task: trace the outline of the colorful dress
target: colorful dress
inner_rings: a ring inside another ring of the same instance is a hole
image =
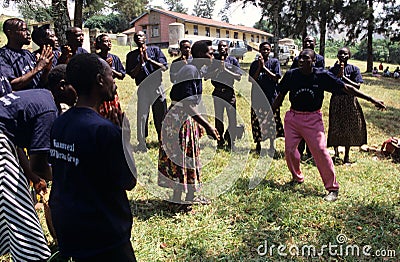
[[[189,115],[185,111],[183,106],[180,101],[185,100],[196,105],[200,103],[202,91],[202,81],[200,73],[195,66],[189,64],[183,66],[180,71],[179,76],[183,79],[190,79],[192,80],[178,81],[172,88],[170,94],[172,103],[163,122],[163,127],[161,135],[161,144],[159,150],[159,157],[158,168],[159,172],[158,181],[159,186],[171,188],[180,188],[187,193],[188,185],[192,185],[198,191],[201,182],[200,145],[199,140],[203,132],[199,124]]]
[[[283,137],[284,135],[283,127],[280,115],[280,110],[279,108],[272,114],[268,114],[271,110],[270,106],[265,103],[266,101],[261,97],[265,96],[271,106],[277,95],[277,82],[269,77],[266,72],[261,71],[260,74],[253,84],[251,92],[251,118],[253,138],[254,142],[260,142],[272,137]],[[270,58],[265,62],[265,66],[273,73],[280,77],[281,73],[279,61],[275,58]],[[250,77],[254,75],[259,65],[258,60],[252,62],[249,72]]]
[[[367,135],[366,124],[362,109],[356,97],[343,92],[332,94],[329,110],[329,124],[327,144],[328,147],[335,146],[360,146],[367,143]],[[363,81],[359,68],[353,65],[347,64],[344,68],[344,76],[357,83],[363,83]],[[336,63],[330,70],[335,76],[339,73],[340,65]]]

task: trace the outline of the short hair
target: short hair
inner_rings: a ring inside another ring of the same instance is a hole
[[[69,27],[68,29],[67,27],[66,33],[66,37],[68,41],[70,38],[75,36],[75,33],[73,31],[77,29],[82,30],[80,27]]]
[[[212,46],[212,41],[210,40],[199,40],[192,45],[191,51],[193,58],[202,58],[203,56],[203,54],[207,53],[209,50],[209,46]]]
[[[269,45],[267,46],[271,47],[271,44],[268,42],[263,42],[259,44],[259,50],[261,50],[261,48],[265,45]]]
[[[48,89],[51,91],[59,84],[61,80],[66,80],[66,74],[67,64],[61,64],[56,66],[49,72],[48,77]]]
[[[47,37],[47,30],[50,30],[50,24],[45,24],[39,27],[34,28],[31,35],[32,39],[32,41],[36,44],[40,46],[41,45],[44,43],[44,39],[48,38]]]
[[[304,52],[308,52],[312,54],[313,58],[312,56],[313,60],[315,60],[316,54],[314,50],[309,48],[305,48],[307,49],[303,49],[300,53],[300,55]]]
[[[338,50],[338,52],[342,49],[346,49],[347,50],[349,54],[349,58],[351,58],[352,54],[350,48],[346,46],[341,48]]]
[[[185,39],[183,41],[182,39],[179,43],[179,47],[182,48],[183,48],[183,44],[187,43],[191,44],[191,42],[189,40]]]
[[[108,35],[103,33],[103,34],[98,35],[95,40],[95,42],[96,46],[100,44],[101,44],[102,40],[102,38],[107,36],[108,38]]]
[[[104,74],[106,69],[105,65],[101,62],[99,57],[95,54],[87,54],[80,54],[73,56],[67,65],[66,72],[67,82],[71,84],[75,89],[78,95],[89,95],[91,91],[93,85],[96,83],[98,74]]]
[[[3,31],[8,38],[9,36],[9,31],[14,31],[18,30],[20,26],[21,26],[25,23],[22,19],[16,18],[12,18],[5,20],[3,24]]]

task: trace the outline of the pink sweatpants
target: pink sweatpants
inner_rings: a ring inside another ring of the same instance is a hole
[[[322,118],[322,114],[320,111],[310,112],[300,112],[291,109],[286,113],[284,121],[285,141],[285,155],[287,164],[289,169],[292,174],[294,180],[300,182],[304,181],[304,176],[300,169],[300,155],[297,149],[297,147],[301,139],[304,138],[313,156],[326,190],[331,191],[339,189],[339,184],[337,183],[333,163],[330,155],[327,149],[326,140]]]

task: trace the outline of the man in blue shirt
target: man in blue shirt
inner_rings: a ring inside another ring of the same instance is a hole
[[[76,261],[136,261],[130,240],[132,225],[132,216],[126,190],[132,190],[136,183],[136,169],[132,158],[125,158],[122,140],[121,119],[115,124],[99,115],[98,108],[103,101],[109,101],[113,99],[116,92],[115,82],[112,76],[112,70],[106,62],[94,54],[81,54],[73,57],[67,66],[67,80],[76,90],[78,97],[76,105],[60,116],[54,123],[51,134],[50,160],[52,164],[53,174],[53,182],[50,197],[50,205],[53,222],[61,254],[72,258]]]
[[[66,31],[66,33],[67,45],[64,45],[61,49],[62,53],[60,57],[59,58],[59,64],[65,63],[67,64],[72,57],[77,54],[89,53],[88,52],[88,51],[83,48],[84,36],[84,34],[81,28],[77,27],[69,27]]]
[[[0,62],[2,65],[2,72],[9,81],[14,91],[26,89],[39,88],[44,87],[44,83],[51,68],[51,64],[53,57],[52,48],[47,46],[44,47],[37,59],[32,53],[27,50],[21,48],[25,45],[29,45],[31,41],[31,36],[27,25],[23,20],[16,18],[6,19],[3,25],[3,31],[7,38],[7,45],[1,48],[0,49]]]
[[[134,40],[138,48],[128,53],[126,59],[126,72],[133,79],[138,87],[138,101],[137,124],[137,139],[139,143],[138,147],[138,151],[147,151],[145,139],[148,133],[148,117],[150,104],[152,107],[154,123],[158,136],[158,140],[160,142],[162,122],[167,110],[165,92],[162,83],[162,75],[161,71],[167,70],[167,61],[165,56],[159,47],[155,46],[146,46],[146,37],[144,31],[138,31],[134,36]],[[154,73],[151,77],[147,77]]]
[[[303,49],[310,49],[314,50],[315,49],[316,41],[314,37],[312,36],[306,36],[303,41]],[[313,67],[325,69],[325,64],[324,57],[316,53],[315,56],[315,62],[313,63]],[[311,159],[312,157],[311,153],[304,140],[300,141],[298,148],[301,155],[302,157],[305,149],[306,149],[307,155],[307,159]],[[298,56],[294,58],[294,59],[290,69],[294,69],[299,67],[298,63],[299,59],[299,56]]]
[[[324,199],[327,201],[333,201],[337,200],[339,187],[336,177],[332,160],[327,149],[326,140],[321,111],[325,91],[336,93],[344,91],[350,94],[366,100],[372,103],[379,109],[385,109],[383,102],[374,99],[361,92],[353,86],[344,83],[330,72],[320,68],[316,68],[312,65],[315,61],[315,52],[311,49],[304,49],[299,56],[299,68],[287,71],[279,84],[279,93],[272,106],[273,109],[280,107],[286,94],[289,93],[289,98],[291,105],[290,110],[286,113],[284,122],[285,136],[285,156],[288,167],[292,175],[292,184],[299,184],[304,182],[304,176],[300,168],[300,155],[297,149],[299,142],[304,139],[309,147],[326,189],[329,193]]]
[[[218,142],[218,148],[223,148],[226,141],[228,144],[228,148],[234,149],[234,142],[237,136],[236,100],[234,88],[233,89],[234,80],[240,81],[241,77],[241,72],[239,63],[236,58],[232,56],[228,56],[228,42],[222,39],[218,44],[218,56],[213,61],[213,63],[209,69],[213,75],[211,83],[214,87],[213,95],[215,115],[215,126],[218,132],[221,136],[221,138]],[[224,127],[223,120],[224,110],[226,110],[228,118],[228,131],[224,133]]]

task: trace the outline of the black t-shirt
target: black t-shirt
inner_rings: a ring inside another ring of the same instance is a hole
[[[42,152],[47,152],[50,148],[50,131],[53,123],[57,115],[57,109],[54,100],[50,91],[43,89],[31,89],[10,93],[0,98],[0,130],[6,134],[14,144],[22,148],[28,148],[29,153]]]
[[[280,93],[285,94],[289,93],[289,99],[291,103],[291,108],[298,111],[311,112],[319,110],[322,106],[324,95],[324,91],[335,93],[340,92],[344,87],[344,83],[330,72],[319,68],[313,68],[313,72],[309,75],[304,75],[298,68],[287,71],[279,84],[278,89]]]
[[[212,78],[211,82],[214,87],[219,88],[233,88],[234,80],[233,76],[228,73],[224,71],[225,72],[219,73],[214,77]],[[242,74],[242,71],[240,69],[240,65],[236,58],[231,56],[228,56],[224,61],[226,70],[228,70],[234,73],[238,74]],[[221,56],[220,58],[219,56],[214,59],[212,64],[207,70],[211,72],[217,68],[221,66]]]
[[[324,57],[316,53],[315,54],[315,63],[314,67],[323,69],[325,68],[325,64]],[[299,56],[296,56],[293,60],[293,62],[290,69],[295,69],[299,67],[298,64]]]
[[[59,117],[54,123],[51,135],[50,161],[53,171],[53,181],[50,199],[50,206],[54,225],[59,243],[60,251],[65,255],[83,258],[123,244],[130,240],[132,224],[132,216],[126,192],[134,187],[136,182],[134,175],[137,169],[131,171],[124,155],[121,129],[91,109],[73,107]]]
[[[178,73],[177,84],[173,85],[170,93],[170,97],[172,101],[180,101],[184,99],[192,101],[196,104],[200,103],[202,92],[202,79],[201,75],[199,71],[195,66],[191,64],[187,64],[182,67]]]

